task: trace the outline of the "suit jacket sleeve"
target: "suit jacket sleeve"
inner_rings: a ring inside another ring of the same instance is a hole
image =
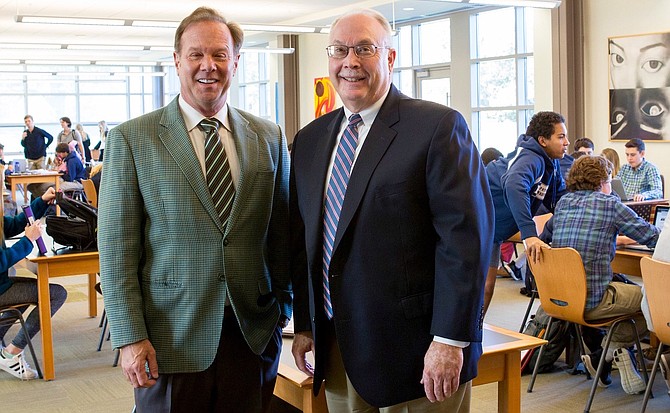
[[[273,198],[272,214],[268,228],[269,263],[272,281],[272,287],[281,309],[281,314],[289,318],[292,314],[292,290],[289,269],[289,224],[288,220],[289,212],[289,181],[290,163],[286,140],[281,130],[279,128],[279,150],[278,163],[275,180],[275,188]]]
[[[128,140],[138,137],[129,135],[128,130],[117,126],[110,133],[105,152],[105,170],[102,178],[99,199],[99,226],[100,276],[104,294],[105,304],[110,322],[124,327],[116,330],[113,338],[115,347],[121,347],[148,338],[147,329],[143,313],[143,302],[140,285],[140,272],[143,247],[142,231],[144,215],[142,195],[139,190],[137,172]],[[118,219],[119,214],[123,214],[123,219]]]
[[[481,331],[483,319],[483,287],[493,239],[493,206],[485,170],[464,119],[457,111],[449,111],[439,124],[429,148],[426,182],[433,222],[437,235],[435,258],[435,286],[431,334],[453,340],[477,342],[481,340]]]

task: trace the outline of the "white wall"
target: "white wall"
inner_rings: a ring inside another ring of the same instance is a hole
[[[621,159],[625,164],[624,147],[625,142],[609,141],[608,44],[608,37],[617,36],[670,31],[670,0],[589,0],[584,2],[584,27],[585,37],[584,42],[585,72],[585,135],[593,140],[597,151],[606,147],[613,147],[619,154]],[[646,158],[657,166],[666,178],[666,199],[670,194],[670,143],[646,141]]]
[[[307,34],[299,36],[299,70],[300,94],[299,98],[300,108],[300,127],[305,126],[314,119],[314,94],[313,90],[314,78],[328,77],[328,60],[325,49],[328,45],[328,36],[324,34]],[[337,102],[336,107],[341,106],[341,103]]]

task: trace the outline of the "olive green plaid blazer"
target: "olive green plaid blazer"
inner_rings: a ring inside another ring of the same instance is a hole
[[[288,192],[289,160],[287,146],[282,131],[277,125],[229,106],[229,117],[241,170],[229,223],[226,229],[222,227],[175,98],[165,107],[122,124],[110,131],[106,144],[99,203],[99,245],[102,289],[114,347],[119,347],[148,338],[156,349],[160,373],[191,372],[205,370],[214,359],[220,339],[225,301],[228,295],[244,336],[252,350],[259,355],[263,351],[282,314],[290,317],[292,296],[288,266]]]

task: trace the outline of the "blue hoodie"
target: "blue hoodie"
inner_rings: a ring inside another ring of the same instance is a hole
[[[495,242],[501,242],[520,230],[522,239],[538,235],[533,217],[542,204],[552,213],[561,194],[558,190],[564,186],[558,160],[552,160],[534,137],[521,135],[518,140],[518,149],[513,157],[494,161],[489,164],[486,169],[495,208]]]

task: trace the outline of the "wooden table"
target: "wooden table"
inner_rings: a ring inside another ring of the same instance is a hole
[[[42,370],[45,380],[54,380],[55,374],[52,329],[50,309],[49,278],[75,275],[88,274],[88,287],[89,317],[97,317],[97,297],[94,287],[97,281],[96,276],[99,271],[99,254],[96,252],[66,253],[58,255],[49,254],[45,256],[28,256],[29,260],[37,264],[38,300],[38,308],[40,316],[40,329],[42,340],[43,362]]]
[[[46,172],[42,173],[21,173],[8,175],[6,178],[10,184],[13,200],[17,201],[16,195],[17,185],[22,184],[24,185],[24,204],[29,205],[27,185],[33,183],[54,183],[56,192],[58,192],[60,188],[60,179],[61,174],[57,172]],[[57,206],[56,214],[60,215],[60,207]]]
[[[641,277],[640,261],[643,257],[652,255],[652,252],[624,248],[624,246],[616,249],[615,257],[611,264],[613,272],[629,275],[639,276]]]
[[[516,413],[521,411],[521,351],[542,345],[544,340],[522,334],[498,327],[484,324],[483,353],[478,366],[478,376],[472,381],[474,386],[498,382],[498,412]],[[327,409],[323,386],[317,398],[312,395],[312,379],[297,369],[291,354],[291,339],[285,337],[279,367],[279,372],[274,392],[275,395],[304,412],[317,413],[326,413]]]

